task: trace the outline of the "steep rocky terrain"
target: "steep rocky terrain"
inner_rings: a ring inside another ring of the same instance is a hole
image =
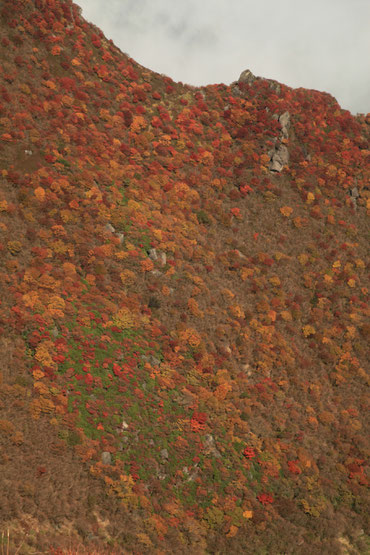
[[[369,117],[343,111],[333,97],[317,90],[293,89],[245,70],[236,83],[193,88],[142,67],[106,39],[101,31],[83,19],[78,7],[69,0],[4,0],[0,6],[0,537],[1,553],[268,554],[348,554],[368,552],[369,546],[367,441],[369,309]]]

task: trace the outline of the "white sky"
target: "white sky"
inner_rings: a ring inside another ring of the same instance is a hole
[[[82,9],[83,17],[97,26],[124,52],[145,67],[168,76],[174,80],[198,86],[214,83],[229,84],[237,79],[244,69],[250,69],[255,75],[276,80],[292,87],[303,87],[328,92],[336,98],[341,107],[355,113],[370,113],[370,0],[74,0]]]

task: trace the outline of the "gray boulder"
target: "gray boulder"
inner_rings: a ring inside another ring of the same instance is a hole
[[[165,266],[167,261],[166,253],[164,252],[160,252],[159,255],[159,259],[162,266]]]
[[[220,452],[217,450],[214,438],[211,434],[207,434],[205,437],[204,444],[204,450],[206,454],[212,455],[217,458],[220,458],[221,456]]]
[[[291,125],[290,118],[290,113],[286,111],[279,117],[279,124],[280,122],[282,128],[281,135],[282,138],[288,138],[289,134],[289,130]]]
[[[250,84],[254,82],[256,79],[256,78],[249,69],[245,69],[241,74],[239,78],[239,82],[244,83]]]
[[[168,452],[169,451],[165,448],[161,450],[160,454],[162,459],[166,459],[166,461],[169,457]]]
[[[158,254],[156,249],[155,248],[151,248],[149,252],[149,258],[153,261],[157,261],[158,259]]]
[[[101,459],[103,464],[110,465],[112,462],[112,457],[110,452],[105,451],[105,452],[102,453]]]
[[[289,162],[289,153],[288,149],[285,145],[281,144],[274,149],[276,150],[272,153],[269,167],[270,171],[281,172],[285,166],[287,166]]]
[[[155,262],[159,261],[163,267],[164,265],[165,267],[167,259],[166,254],[166,253],[161,251],[157,251],[155,248],[151,248],[149,252],[149,258],[154,262]]]
[[[113,233],[115,232],[115,228],[109,223],[107,223],[105,227],[105,230],[109,232]]]

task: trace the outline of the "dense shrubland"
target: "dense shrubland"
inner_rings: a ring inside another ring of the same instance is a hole
[[[116,48],[95,26],[82,20],[79,8],[68,0],[5,0],[1,6],[0,63],[0,288],[1,367],[0,372],[0,524],[3,546],[24,553],[104,552],[131,553],[364,553],[368,547],[368,444],[366,439],[368,318],[369,118],[344,111],[330,95],[308,89],[292,89],[265,79],[194,88],[147,70]],[[271,149],[282,142],[289,150],[289,162],[281,172],[270,172]],[[290,113],[290,132],[283,137],[279,116]]]

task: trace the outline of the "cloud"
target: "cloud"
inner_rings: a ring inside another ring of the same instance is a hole
[[[117,46],[141,64],[157,72],[166,74],[175,80],[199,86],[217,82],[230,83],[238,78],[242,70],[248,68],[257,75],[278,80],[290,86],[310,88],[328,92],[336,97],[341,106],[355,112],[370,112],[370,75],[368,57],[370,50],[370,35],[367,30],[370,17],[370,3],[366,0],[292,0],[262,0],[258,2],[252,0],[114,0],[77,0],[82,9],[82,15],[103,30],[107,38],[112,38]]]

